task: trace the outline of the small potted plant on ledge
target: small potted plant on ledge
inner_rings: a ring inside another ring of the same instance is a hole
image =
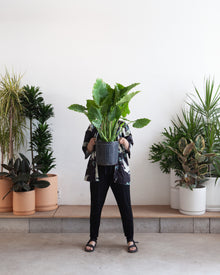
[[[45,180],[38,180],[41,178],[47,176],[38,172],[37,171],[38,166],[31,166],[29,161],[24,155],[20,153],[21,158],[17,158],[14,163],[12,159],[11,159],[8,164],[9,165],[3,164],[2,165],[9,173],[4,172],[0,174],[0,176],[3,175],[12,180],[12,186],[10,190],[4,195],[3,200],[13,190],[13,211],[14,215],[22,216],[31,215],[35,213],[35,188],[46,188],[51,184]]]
[[[85,114],[89,120],[96,128],[98,132],[98,136],[96,146],[96,158],[97,164],[105,166],[110,165],[115,165],[118,160],[118,143],[117,139],[118,133],[122,128],[125,121],[132,123],[133,127],[141,128],[147,125],[151,121],[146,118],[138,119],[134,121],[130,121],[125,118],[130,112],[128,105],[130,101],[139,91],[129,93],[132,88],[136,87],[139,84],[137,83],[132,84],[126,87],[120,84],[116,84],[113,88],[101,79],[97,79],[93,87],[92,96],[93,94],[93,100],[87,100],[86,107],[78,104],[74,104],[68,107],[71,110],[79,112]]]
[[[179,140],[178,145],[178,150],[169,147],[171,151],[176,153],[182,166],[182,170],[179,171],[181,176],[177,182],[179,182],[180,190],[180,206],[179,210],[182,214],[191,215],[201,215],[205,213],[206,207],[206,187],[202,183],[206,181],[205,176],[208,170],[208,166],[206,162],[207,157],[212,156],[209,154],[204,154],[203,152],[205,148],[205,142],[203,137],[200,135],[196,137],[195,142],[191,141],[189,142],[183,137]]]

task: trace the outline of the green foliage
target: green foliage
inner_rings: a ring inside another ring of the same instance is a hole
[[[53,105],[49,104],[45,104],[44,100],[42,96],[42,92],[40,92],[40,88],[26,85],[24,88],[25,94],[22,100],[22,103],[24,107],[26,116],[30,121],[30,148],[32,159],[32,163],[37,162],[39,170],[44,173],[48,173],[52,168],[55,168],[55,158],[53,157],[52,144],[52,136],[50,128],[47,122],[49,118],[54,117]],[[35,152],[35,157],[33,156]]]
[[[24,133],[23,131],[25,127],[25,118],[23,115],[23,107],[21,104],[21,98],[23,95],[24,91],[21,85],[21,80],[22,76],[14,74],[15,73],[10,74],[6,68],[6,72],[4,76],[1,76],[0,87],[0,122],[2,125],[1,131],[3,136],[1,143],[2,153],[8,151],[9,158],[13,158],[14,154],[14,149],[17,150],[24,144]],[[7,138],[10,140],[6,141],[6,139]]]
[[[182,119],[178,114],[176,119],[171,121],[172,126],[168,128],[164,128],[164,130],[162,133],[163,141],[161,142],[155,143],[150,147],[150,151],[149,158],[153,163],[159,162],[160,168],[163,173],[170,173],[170,169],[174,169],[177,175],[181,175],[182,166],[175,152],[170,150],[169,147],[170,147],[176,150],[180,149],[181,152],[183,152],[187,142],[191,140],[195,140],[196,136],[202,132],[202,126],[201,119],[192,107],[188,110],[182,110]]]
[[[205,174],[206,176],[208,170],[208,166],[205,162],[207,155],[203,152],[205,148],[204,145],[205,142],[203,137],[199,134],[196,138],[195,142],[191,141],[189,142],[188,143],[186,139],[182,137],[178,143],[178,149],[170,147],[169,148],[170,150],[175,153],[178,157],[178,159],[182,166],[182,169],[179,171],[182,179],[178,180],[179,184],[178,185],[186,187],[191,189],[200,187],[201,185],[205,180]],[[183,144],[186,144],[184,149],[182,148]]]
[[[11,179],[13,183],[12,187],[9,191],[3,198],[4,199],[11,191],[20,192],[25,192],[33,190],[35,187],[40,188],[45,188],[49,186],[51,184],[47,181],[43,180],[38,180],[43,177],[47,177],[47,175],[41,173],[36,171],[39,168],[36,166],[31,166],[29,161],[24,155],[20,153],[20,158],[15,159],[15,162],[11,159],[8,164],[9,165],[3,164],[2,165],[7,171],[8,169],[8,173],[2,172],[4,173],[0,173],[0,176],[3,175]]]
[[[195,87],[196,96],[189,96],[190,102],[188,104],[200,115],[203,127],[203,130],[202,134],[205,140],[205,152],[211,154],[208,158],[208,165],[209,169],[208,176],[220,176],[219,169],[217,166],[220,156],[219,157],[220,147],[220,129],[219,125],[220,107],[219,105],[220,101],[220,84],[214,92],[214,78],[211,82],[210,78],[209,78],[205,80],[205,88],[204,99],[200,94],[197,88]]]
[[[132,88],[136,87],[140,83],[135,83],[129,86],[125,87],[122,85],[117,83],[113,89],[106,83],[101,79],[97,79],[92,92],[93,100],[87,100],[86,107],[78,104],[73,104],[67,108],[71,110],[85,114],[89,120],[97,129],[102,140],[108,142],[116,140],[118,127],[122,127],[123,124],[118,123],[119,119],[123,121],[127,121],[133,123],[133,127],[141,128],[147,125],[151,121],[145,118],[134,121],[130,121],[125,118],[130,113],[129,106],[128,107],[130,100],[140,91],[129,93]]]

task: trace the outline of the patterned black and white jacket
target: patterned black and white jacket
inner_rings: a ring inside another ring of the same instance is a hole
[[[127,124],[123,124],[122,128],[117,137],[117,140],[122,137],[126,138],[129,143],[129,151],[125,150],[124,146],[119,144],[118,150],[119,152],[118,162],[115,166],[114,177],[114,182],[119,184],[130,185],[130,170],[128,162],[128,155],[130,159],[130,155],[131,147],[133,144],[133,139],[129,128]],[[91,154],[87,151],[87,146],[91,138],[96,137],[97,137],[98,133],[97,129],[91,124],[86,131],[83,144],[82,149],[85,155],[85,158],[88,158],[90,156],[87,167],[85,177],[85,181],[93,181],[91,182],[97,181],[98,183],[99,179],[98,170],[98,166],[96,162],[96,156],[95,147],[94,150]]]

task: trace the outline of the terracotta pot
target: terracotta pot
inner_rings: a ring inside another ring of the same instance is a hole
[[[11,179],[3,177],[0,177],[0,211],[1,213],[6,212],[12,212],[13,209],[12,204],[12,192],[11,192],[6,196],[4,200],[1,199],[8,193],[8,192],[12,186],[12,182]]]
[[[35,213],[35,190],[31,190],[33,191],[21,192],[14,192],[13,190],[13,214],[19,216],[24,216],[31,215]]]
[[[53,174],[48,174],[48,177],[38,179],[41,180],[45,180],[50,182],[50,184],[48,187],[44,188],[35,188],[36,194],[35,192],[36,198],[36,211],[40,211],[41,212],[46,211],[50,211],[58,208],[58,195],[57,190],[58,186],[57,179],[57,175]]]

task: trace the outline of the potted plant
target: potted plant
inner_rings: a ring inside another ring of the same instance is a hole
[[[24,134],[23,130],[25,126],[25,119],[22,113],[23,111],[20,99],[23,93],[23,90],[21,86],[21,75],[17,75],[13,73],[12,75],[6,70],[5,76],[1,76],[0,87],[0,136],[1,158],[1,163],[3,163],[5,158],[6,160],[13,158],[14,154],[14,149],[18,150],[20,146],[24,144]],[[4,200],[2,200],[3,195],[9,191],[12,185],[11,180],[3,175],[0,179],[0,212],[7,212],[12,211],[12,193]],[[1,172],[3,172],[3,167],[1,167]]]
[[[97,79],[92,92],[93,100],[87,100],[86,107],[78,104],[74,104],[68,107],[71,110],[79,112],[85,114],[91,123],[97,128],[98,134],[98,138],[96,144],[96,160],[98,165],[115,165],[118,160],[118,140],[117,142],[118,131],[120,131],[125,121],[132,123],[133,127],[141,128],[147,125],[151,121],[146,118],[138,119],[134,121],[130,121],[126,119],[127,115],[130,113],[129,106],[128,107],[130,100],[140,91],[129,93],[132,88],[136,87],[139,84],[137,83],[132,84],[126,87],[120,84],[116,84],[113,88],[101,79]]]
[[[181,137],[186,137],[187,141],[194,140],[199,133],[202,134],[202,128],[201,119],[197,112],[196,113],[192,107],[188,109],[183,109],[181,115],[177,115],[177,118],[171,121],[171,126],[168,128],[164,128],[164,131],[162,133],[163,140],[159,142],[155,143],[150,147],[150,151],[149,158],[153,164],[154,163],[159,162],[160,168],[162,172],[167,174],[170,173],[170,206],[175,209],[179,209],[179,186],[176,186],[175,179],[177,179],[181,176],[182,166],[176,153],[169,149],[169,147],[178,150],[178,142]]]
[[[205,88],[204,99],[195,86],[196,98],[192,96],[188,97],[192,100],[188,104],[200,115],[202,123],[202,127],[203,131],[202,134],[205,140],[205,147],[204,152],[211,154],[211,155],[207,160],[208,167],[208,171],[206,175],[207,179],[205,184],[207,188],[207,193],[206,191],[207,198],[206,207],[207,211],[220,211],[220,180],[218,179],[220,175],[220,137],[220,123],[219,125],[220,107],[219,105],[220,101],[220,90],[219,92],[220,84],[214,92],[214,80],[211,81],[208,77],[205,82]]]
[[[32,162],[36,163],[39,171],[48,175],[46,179],[42,178],[42,180],[47,180],[51,184],[46,188],[36,188],[35,192],[36,196],[36,211],[48,211],[56,209],[58,207],[57,200],[57,175],[53,174],[48,174],[49,171],[56,166],[55,164],[55,160],[51,146],[52,142],[52,136],[48,122],[47,123],[48,119],[54,116],[53,108],[51,104],[45,104],[42,95],[40,91],[39,87],[30,86],[26,85],[24,88],[24,96],[22,100],[22,104],[24,108],[26,117],[29,119],[30,125],[30,149],[32,158]]]
[[[30,215],[35,213],[35,188],[44,188],[48,187],[50,183],[44,180],[40,180],[38,179],[46,176],[41,173],[37,172],[37,166],[32,166],[29,161],[24,155],[20,153],[20,158],[16,158],[15,162],[11,159],[8,164],[9,165],[3,164],[2,165],[8,172],[0,173],[0,175],[3,175],[11,179],[13,183],[11,189],[4,195],[3,200],[13,190],[13,211],[14,215]]]
[[[206,180],[204,176],[205,176],[208,170],[208,166],[205,160],[212,155],[208,154],[204,154],[205,144],[204,138],[199,134],[194,141],[187,142],[186,138],[182,137],[178,143],[178,150],[171,147],[168,148],[177,155],[182,166],[182,170],[179,171],[181,175],[180,179],[176,181],[179,182],[180,190],[179,197],[180,195],[180,207],[179,209],[180,213],[188,215],[201,215],[205,213],[206,207],[206,187],[202,183]]]

